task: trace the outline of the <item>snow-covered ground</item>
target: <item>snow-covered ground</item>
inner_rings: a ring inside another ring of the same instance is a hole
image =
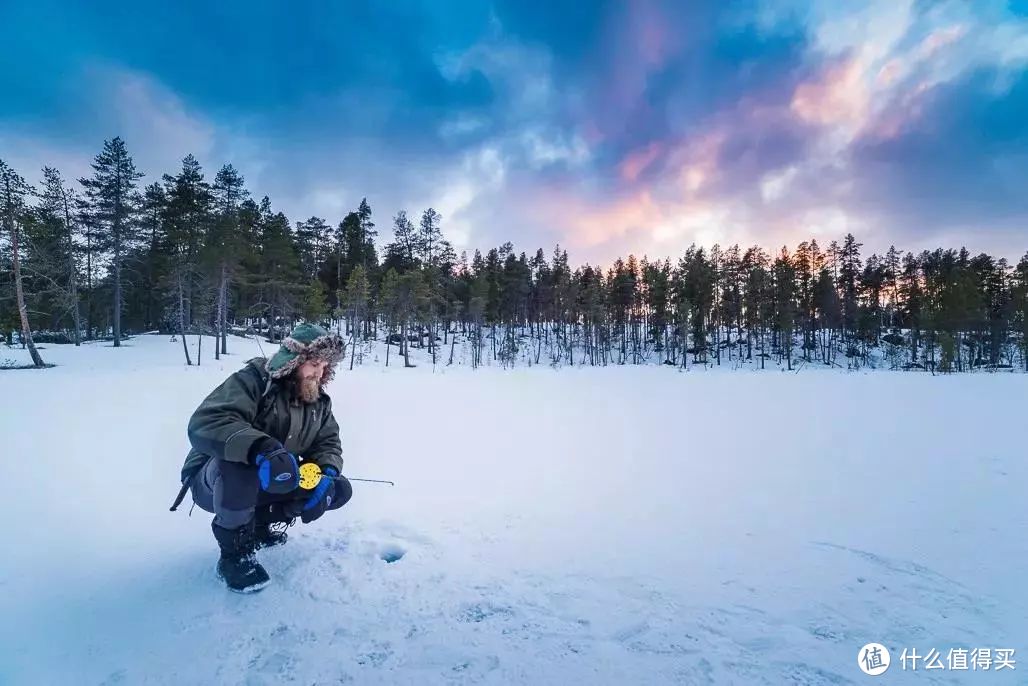
[[[1028,556],[1024,424],[1028,377],[1023,374],[931,376],[926,374],[675,370],[656,366],[573,369],[364,368],[340,372],[330,389],[342,429],[348,476],[395,479],[396,487],[357,483],[351,504],[311,525],[293,527],[288,545],[260,553],[274,584],[253,597],[228,593],[214,575],[216,550],[205,511],[168,513],[186,446],[187,416],[210,389],[258,349],[254,343],[233,339],[231,356],[215,363],[206,340],[202,367],[184,367],[180,343],[145,335],[116,350],[106,345],[44,346],[49,371],[0,371],[2,454],[0,513],[0,684],[431,684],[435,683],[540,684],[826,684],[874,682],[857,668],[857,650],[872,640],[887,645],[894,661],[880,683],[1028,684],[1028,605],[1023,582]],[[900,651],[940,651],[944,666],[949,648],[1015,648],[1014,671],[901,670]],[[23,360],[23,351],[0,349],[0,358]]]

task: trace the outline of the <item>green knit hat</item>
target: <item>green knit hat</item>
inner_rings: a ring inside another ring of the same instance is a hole
[[[322,386],[333,378],[335,365],[344,357],[345,344],[341,337],[328,331],[322,327],[313,324],[305,323],[295,327],[290,336],[283,340],[280,349],[267,361],[266,368],[272,377],[277,379],[286,377],[306,361],[314,359],[326,361],[327,365],[322,381]]]

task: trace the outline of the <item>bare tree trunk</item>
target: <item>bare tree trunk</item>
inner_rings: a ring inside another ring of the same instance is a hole
[[[474,329],[474,335],[475,341],[473,351],[473,368],[476,370],[481,363],[482,341],[482,323],[480,318],[476,318]]]
[[[16,221],[10,225],[11,232],[13,268],[15,284],[17,305],[20,319],[22,341],[29,351],[34,367],[40,368],[45,366],[43,361],[32,339],[31,332],[24,295],[21,270],[20,269],[19,242],[19,231]]]
[[[122,303],[121,282],[121,260],[122,256],[121,233],[121,179],[118,171],[118,196],[116,200],[113,221],[114,277],[114,297],[113,328],[114,347],[120,347],[121,337],[121,307]]]
[[[94,310],[93,297],[92,266],[92,229],[90,228],[86,233],[87,244],[86,252],[87,262],[87,340],[92,340],[94,331],[93,325],[94,321],[93,310]]]
[[[354,364],[355,351],[357,346],[357,341],[356,330],[354,335],[351,340],[351,354],[349,368],[352,372]]]
[[[571,329],[571,333],[569,345],[569,364],[572,368],[574,365],[574,354],[575,334],[576,326],[572,323]]]
[[[77,270],[75,266],[73,232],[67,196],[62,183],[62,196],[64,207],[68,245],[69,286],[72,305],[74,332],[73,338],[75,346],[81,346],[81,319],[77,283]]]
[[[221,268],[220,299],[218,321],[218,328],[220,332],[220,338],[221,354],[227,354],[227,307],[228,273],[227,265],[223,262]]]
[[[406,318],[405,319],[402,326],[403,336],[403,344],[404,366],[409,368],[415,366],[410,364],[409,357],[409,343],[407,334],[408,328],[408,324]]]
[[[221,297],[221,293],[219,288],[215,309],[214,338],[214,356],[215,360],[220,360],[220,341],[221,337],[220,332],[220,319]]]
[[[113,323],[112,327],[114,339],[114,347],[120,347],[121,343],[121,305],[122,301],[121,282],[121,252],[120,237],[116,236],[115,241],[114,266],[114,300]]]
[[[178,274],[179,315],[180,331],[184,353],[187,362],[187,366],[192,366],[186,338],[186,325],[184,301],[184,291],[182,281],[181,270]]]

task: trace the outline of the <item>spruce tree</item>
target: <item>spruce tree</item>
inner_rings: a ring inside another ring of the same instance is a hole
[[[370,296],[370,286],[365,269],[362,265],[357,265],[351,274],[346,288],[346,301],[352,334],[351,341],[351,350],[350,369],[352,370],[360,333],[360,323],[366,319],[366,312]],[[361,348],[363,355],[363,346]]]
[[[122,138],[116,137],[105,141],[103,150],[96,156],[91,166],[94,172],[92,177],[79,179],[83,186],[97,233],[104,245],[108,246],[112,254],[111,261],[113,287],[112,322],[114,347],[121,347],[122,281],[123,259],[137,237],[136,216],[140,200],[136,183],[144,174],[137,172]]]
[[[16,294],[16,303],[21,329],[21,342],[29,351],[33,366],[39,368],[45,366],[32,338],[32,333],[27,310],[20,259],[20,240],[21,226],[26,217],[25,197],[34,191],[24,179],[2,160],[0,160],[0,219],[3,223],[3,228],[10,238],[13,276]]]
[[[40,196],[40,202],[36,209],[41,225],[49,227],[48,234],[52,237],[55,279],[61,281],[62,289],[61,307],[71,314],[72,322],[72,338],[75,345],[80,346],[82,327],[78,286],[77,246],[76,241],[77,229],[73,210],[77,205],[78,200],[73,190],[67,187],[59,171],[51,167],[43,167],[44,188]]]
[[[231,286],[248,253],[252,252],[253,244],[246,240],[241,221],[241,206],[250,199],[242,175],[230,164],[225,164],[216,174],[212,188],[215,217],[212,223],[212,234],[208,244],[208,249],[213,258],[217,288],[216,330],[220,339],[220,352],[216,357],[227,353],[228,316]]]

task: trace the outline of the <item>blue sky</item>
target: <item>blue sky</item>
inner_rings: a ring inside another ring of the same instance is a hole
[[[574,262],[608,262],[618,255],[676,256],[691,243],[758,244],[773,250],[812,237],[826,243],[851,231],[870,249],[966,246],[1017,259],[1028,245],[1028,2],[660,2],[404,2],[355,4],[255,2],[117,4],[0,0],[0,155],[33,181],[44,164],[56,165],[69,176],[82,176],[105,138],[122,135],[148,181],[175,170],[188,152],[198,157],[210,176],[226,161],[243,171],[250,191],[298,221],[317,214],[334,223],[367,196],[384,239],[398,209],[414,214],[432,205],[443,214],[443,229],[459,248],[487,248],[510,239],[521,250],[567,246]]]

